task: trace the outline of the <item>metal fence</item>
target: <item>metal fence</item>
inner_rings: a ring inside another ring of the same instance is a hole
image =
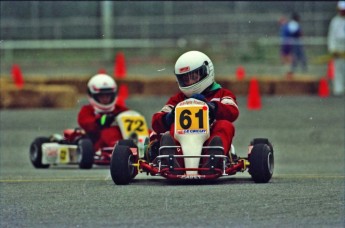
[[[266,1],[185,1],[134,1],[77,1],[73,2],[63,1],[1,1],[0,42],[2,65],[10,63],[21,56],[21,52],[25,50],[35,50],[36,54],[39,50],[69,50],[92,49],[103,50],[103,60],[109,60],[117,49],[127,50],[155,48],[170,49],[178,48],[182,49],[187,47],[212,50],[212,52],[219,53],[241,61],[254,59],[268,62],[276,58],[279,47],[279,21],[281,17],[289,18],[292,12],[298,12],[301,16],[301,24],[304,35],[304,42],[309,52],[317,55],[325,52],[326,37],[329,21],[336,12],[336,1],[286,1],[282,2]],[[35,61],[34,57],[29,61]]]
[[[278,20],[283,16],[288,18],[293,11],[301,14],[303,31],[308,36],[322,36],[326,35],[328,24],[331,18],[335,13],[335,2],[302,1],[298,2],[291,1],[281,2],[250,1],[246,2],[219,2],[215,1],[195,2],[173,2],[169,1],[157,2],[123,2],[95,1],[85,2],[81,1],[71,2],[9,1],[11,2],[1,1],[1,20],[0,27],[2,40],[57,39],[122,39],[179,38],[185,38],[198,36],[216,38],[220,36],[228,38],[267,36],[277,36],[279,27]]]

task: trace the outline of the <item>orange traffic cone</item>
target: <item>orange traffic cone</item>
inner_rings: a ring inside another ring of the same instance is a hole
[[[12,72],[12,78],[16,87],[19,89],[23,88],[24,86],[24,79],[20,68],[19,65],[15,64],[12,67],[11,74]]]
[[[115,102],[119,105],[125,106],[125,101],[128,97],[129,92],[128,91],[128,86],[125,84],[121,84],[123,85],[120,85],[118,92],[117,101]]]
[[[261,108],[261,98],[260,93],[259,86],[258,82],[256,78],[253,78],[250,80],[249,89],[247,103],[247,108],[250,110],[260,110]]]
[[[245,73],[246,75],[245,68],[243,66],[239,66],[238,68],[237,66],[236,72],[236,76],[237,80],[241,80],[245,78]]]
[[[115,58],[114,73],[115,78],[124,78],[126,75],[126,70],[125,57],[123,52],[118,52]]]
[[[334,71],[335,73],[334,65],[334,61],[333,59],[329,61],[328,64],[327,71],[327,75],[328,79],[333,80],[334,78]]]
[[[319,84],[318,93],[319,97],[323,97],[323,98],[331,96],[330,95],[330,93],[327,79],[325,78],[321,78],[319,82]]]

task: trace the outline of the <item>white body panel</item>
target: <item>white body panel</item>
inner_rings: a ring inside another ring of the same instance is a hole
[[[149,137],[149,133],[148,129],[147,124],[144,117],[138,112],[133,110],[129,110],[119,114],[116,118],[116,122],[120,129],[122,135],[124,139],[130,139],[133,134],[136,134],[138,140],[136,143],[138,146],[139,154],[139,158],[143,158],[144,157],[145,149],[144,145],[145,139]]]
[[[55,143],[46,143],[42,144],[42,164],[61,164],[78,163],[79,159],[79,155],[77,153],[77,146],[75,145],[67,145]]]
[[[176,107],[175,112],[175,138],[181,145],[182,150],[184,155],[193,156],[199,156],[201,155],[204,142],[210,137],[209,123],[208,110],[208,105],[204,102],[191,98],[179,103]],[[200,161],[200,157],[194,158],[184,158],[185,168],[198,168]],[[189,175],[197,175],[197,171],[187,171],[186,174]]]

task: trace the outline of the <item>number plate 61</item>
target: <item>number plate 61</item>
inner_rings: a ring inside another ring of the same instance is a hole
[[[208,109],[207,105],[203,105],[205,106],[177,106],[175,110],[175,133],[180,134],[204,134],[208,132],[209,130],[208,113]]]

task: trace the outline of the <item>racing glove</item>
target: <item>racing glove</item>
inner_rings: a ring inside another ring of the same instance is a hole
[[[170,128],[171,124],[174,122],[175,114],[175,108],[174,106],[173,110],[163,116],[163,121],[166,127],[169,128]]]
[[[204,95],[200,94],[194,94],[189,98],[193,98],[198,100],[203,101],[208,105],[209,111],[209,116],[210,122],[211,124],[214,120],[216,116],[217,108],[217,103],[215,102],[211,102],[213,101],[209,102],[207,101]]]
[[[215,102],[207,102],[207,103],[209,110],[209,120],[211,124],[214,120],[215,120],[217,111],[217,103]]]
[[[105,127],[109,127],[113,122],[115,118],[115,115],[111,113],[107,114],[103,114],[98,120],[99,127],[100,125],[102,128]]]

